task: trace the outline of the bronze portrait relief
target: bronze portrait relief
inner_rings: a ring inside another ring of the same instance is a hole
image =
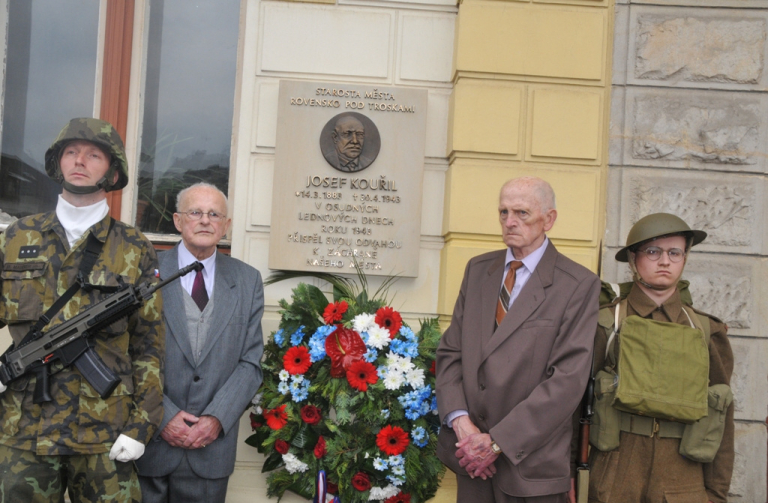
[[[323,156],[330,165],[341,172],[356,172],[364,170],[372,164],[380,151],[381,141],[378,129],[370,119],[362,114],[354,112],[345,112],[335,116],[326,123],[321,132],[320,139],[320,146]]]

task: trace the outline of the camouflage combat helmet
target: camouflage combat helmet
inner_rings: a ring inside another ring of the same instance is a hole
[[[45,168],[49,177],[62,184],[68,191],[79,194],[93,193],[103,188],[107,192],[121,189],[127,185],[128,179],[128,167],[123,142],[118,133],[110,123],[97,118],[76,118],[71,120],[61,131],[53,144],[47,151],[45,155]],[[63,179],[59,163],[63,147],[68,143],[77,140],[84,140],[95,144],[111,156],[110,166],[106,174],[95,186],[83,187],[71,185]],[[116,171],[119,175],[116,184],[111,182]]]
[[[699,230],[693,230],[680,218],[674,215],[667,213],[654,213],[646,216],[637,221],[631,229],[627,237],[626,246],[617,252],[615,256],[616,260],[622,262],[629,262],[628,252],[637,245],[646,241],[665,236],[671,235],[684,234],[693,238],[689,246],[693,246],[702,242],[707,236],[706,232]]]

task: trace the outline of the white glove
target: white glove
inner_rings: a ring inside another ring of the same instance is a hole
[[[143,454],[145,450],[145,445],[121,433],[118,438],[114,443],[109,454],[109,459],[124,462],[134,461],[140,458]]]

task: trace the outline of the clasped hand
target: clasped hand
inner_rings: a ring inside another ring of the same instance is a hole
[[[161,437],[171,446],[189,449],[194,449],[203,448],[207,445],[211,444],[219,435],[222,429],[220,422],[216,417],[205,415],[198,417],[184,411],[180,411],[170,420],[161,433]]]
[[[471,478],[480,477],[484,480],[492,477],[497,472],[494,463],[499,455],[494,453],[491,447],[492,440],[489,434],[482,433],[471,421],[468,416],[461,416],[453,420],[452,426],[459,440],[456,446],[458,448],[455,454],[459,461],[460,466],[464,467]]]

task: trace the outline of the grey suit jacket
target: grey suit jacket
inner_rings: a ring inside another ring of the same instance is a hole
[[[181,461],[184,449],[170,446],[159,434],[180,409],[197,416],[211,415],[219,420],[223,428],[219,438],[203,449],[186,450],[191,467],[198,476],[205,478],[219,478],[228,476],[234,471],[239,420],[257,391],[262,381],[260,362],[263,350],[261,322],[264,306],[263,287],[260,273],[252,267],[238,260],[217,252],[213,299],[214,306],[210,330],[197,365],[194,360],[188,335],[181,282],[175,281],[163,288],[164,308],[163,315],[166,325],[166,359],[163,403],[164,417],[157,433],[137,463],[140,475],[157,477],[167,475],[174,471]],[[161,277],[167,277],[178,270],[178,247],[159,255]]]
[[[505,494],[524,497],[563,493],[570,489],[570,444],[572,436],[571,416],[583,395],[589,373],[594,335],[597,323],[600,282],[597,276],[559,253],[550,242],[536,269],[523,288],[500,326],[494,331],[496,305],[503,275],[506,249],[474,257],[468,264],[450,325],[442,338],[437,351],[437,400],[441,421],[449,413],[460,409],[467,410],[473,423],[482,431],[489,433],[502,449],[502,455],[494,462],[498,473],[491,479]],[[441,460],[458,475],[467,475],[455,456],[457,437],[452,429],[444,426],[439,433],[437,452]]]

